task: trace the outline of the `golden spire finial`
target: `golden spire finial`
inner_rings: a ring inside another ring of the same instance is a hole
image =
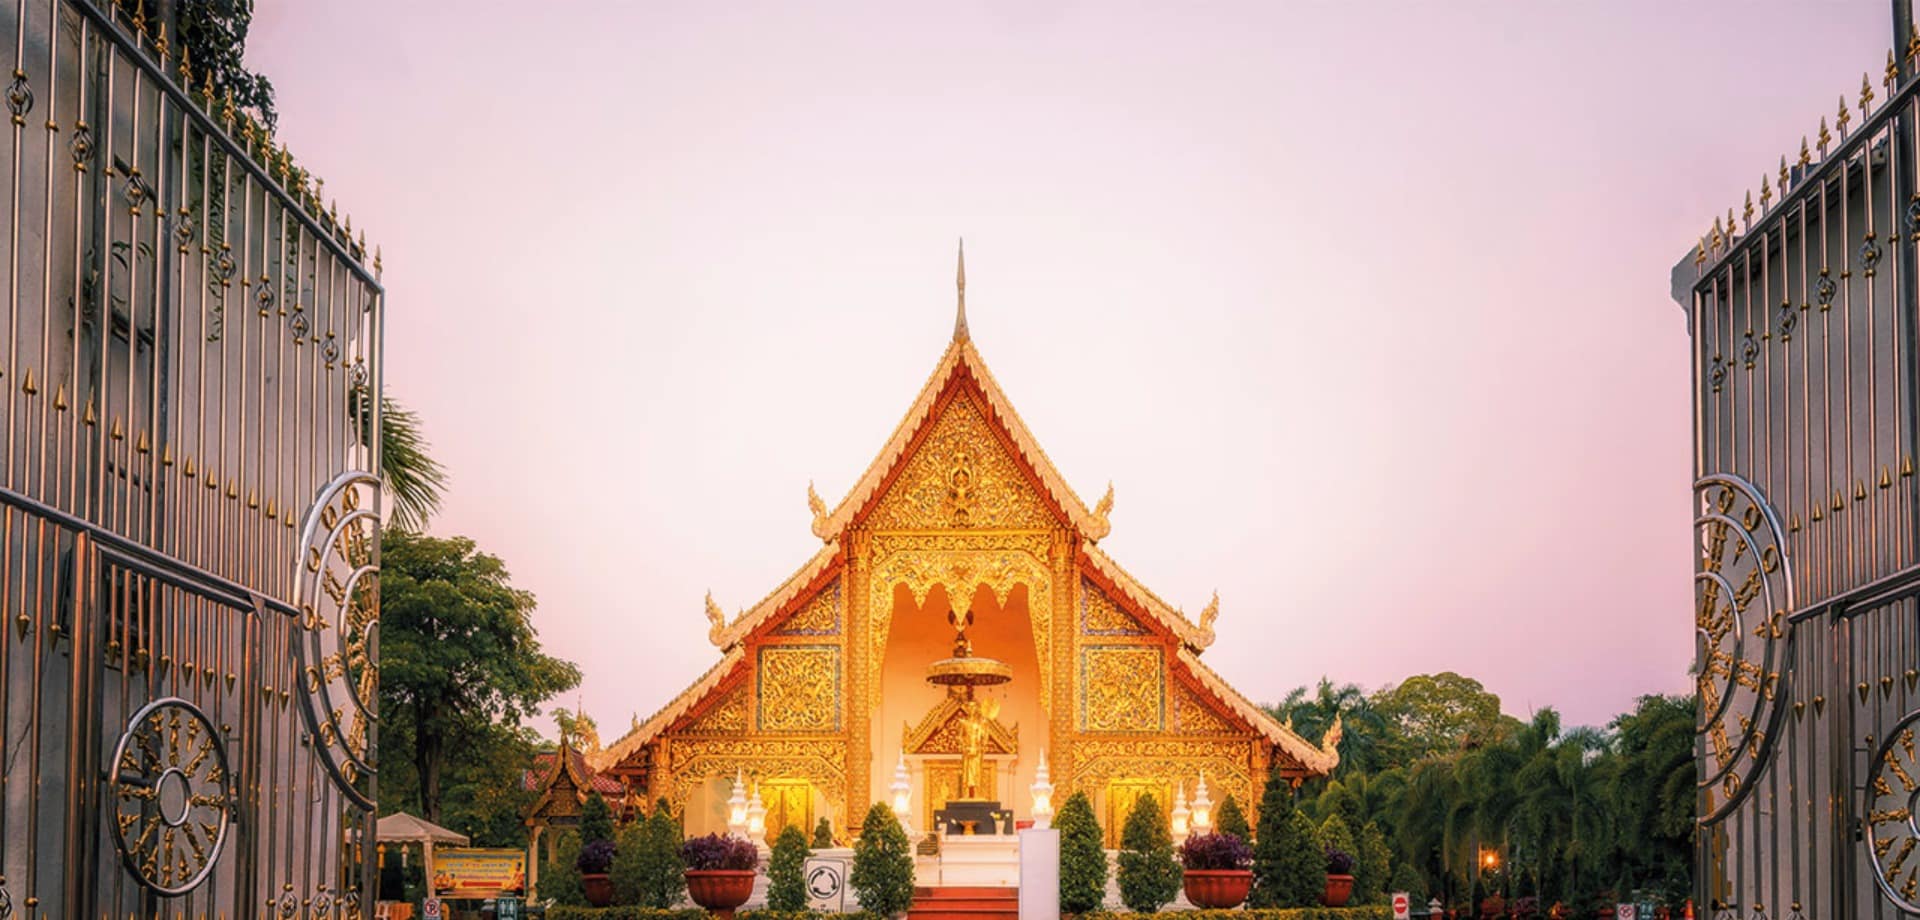
[[[1827,148],[1832,140],[1832,136],[1828,129],[1826,118],[1823,116],[1820,121],[1819,127],[1816,137],[1816,145],[1822,157],[1825,157]],[[1844,115],[1844,105],[1842,110]]]
[[[1906,56],[1909,62],[1920,56],[1920,28],[1910,25]]]
[[[1890,99],[1893,88],[1898,81],[1899,67],[1895,53],[1892,49],[1888,50],[1883,82],[1888,90]]]
[[[1839,101],[1836,119],[1836,124],[1840,137],[1844,139],[1851,120],[1850,108],[1844,95],[1839,97]]]
[[[957,294],[957,311],[953,337],[955,341],[962,341],[971,338],[966,317],[965,291],[966,283],[964,265],[964,240],[961,238],[958,249],[956,278]]]
[[[1762,180],[1762,186],[1759,198],[1761,211],[1765,211],[1769,207],[1772,197],[1772,193],[1769,176],[1763,173]]]
[[[1745,198],[1742,211],[1742,218],[1743,226],[1749,229],[1751,228],[1752,218],[1756,210],[1754,204],[1752,191],[1748,190],[1745,194]],[[1766,180],[1763,174],[1763,183]]]
[[[1811,165],[1811,154],[1807,137],[1803,134],[1798,160],[1798,165],[1805,167]]]
[[[1863,71],[1859,104],[1863,118],[1867,116],[1871,104],[1876,97],[1871,87],[1869,74]],[[1892,58],[1889,51],[1889,59],[1890,65]]]
[[[1787,158],[1783,155],[1780,160],[1778,178],[1778,182],[1781,194],[1784,197],[1788,191],[1790,174],[1787,162]]]

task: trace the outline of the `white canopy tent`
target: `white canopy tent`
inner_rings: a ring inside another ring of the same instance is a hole
[[[376,838],[379,844],[400,843],[417,843],[423,847],[424,856],[423,871],[429,885],[434,877],[434,848],[436,844],[456,846],[467,846],[471,840],[466,836],[406,813],[396,813],[378,819],[376,826]]]

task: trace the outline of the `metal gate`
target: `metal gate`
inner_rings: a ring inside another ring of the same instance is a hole
[[[10,36],[15,65],[3,91],[11,127],[0,126],[0,230],[8,256],[0,306],[0,832],[0,917],[337,918],[371,914],[377,697],[381,288],[362,241],[320,201],[317,183],[173,47],[142,7],[106,7],[87,0],[0,0],[0,35]]]
[[[1920,807],[1920,762],[1915,755],[1920,706],[1920,568],[1916,568],[1916,242],[1920,242],[1920,85],[1909,76],[1920,59],[1920,37],[1912,37],[1901,58],[1892,56],[1763,179],[1757,195],[1715,221],[1686,265],[1676,271],[1676,297],[1687,307],[1693,346],[1696,465],[1696,679],[1700,699],[1697,899],[1721,920],[1920,916]]]

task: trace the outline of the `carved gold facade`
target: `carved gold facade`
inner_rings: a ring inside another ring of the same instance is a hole
[[[1270,766],[1293,780],[1330,771],[1337,755],[1278,724],[1197,661],[1212,637],[1217,597],[1195,623],[1126,574],[1099,547],[1113,503],[1112,489],[1090,510],[1066,484],[993,380],[962,324],[941,362],[880,454],[839,505],[829,509],[810,486],[807,498],[821,550],[763,601],[731,618],[709,599],[709,632],[723,659],[684,693],[595,757],[594,767],[686,808],[688,832],[706,832],[733,777],[741,772],[780,797],[782,814],[826,814],[841,833],[887,794],[897,763],[909,766],[917,815],[928,816],[954,789],[956,701],[923,681],[923,669],[952,643],[947,610],[973,608],[979,621],[969,634],[982,653],[1011,663],[1014,680],[990,691],[1001,705],[987,747],[997,797],[1024,818],[1036,762],[1045,750],[1060,798],[1083,789],[1101,810],[1145,789],[1192,785],[1203,772],[1217,801],[1231,794],[1250,807]]]

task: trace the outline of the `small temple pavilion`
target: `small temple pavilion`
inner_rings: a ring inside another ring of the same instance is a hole
[[[790,823],[809,830],[823,816],[843,841],[874,802],[889,802],[914,832],[953,828],[966,803],[1019,824],[1050,808],[1033,790],[1051,783],[1053,807],[1075,790],[1089,793],[1102,826],[1115,836],[1131,803],[1149,791],[1165,807],[1197,793],[1203,779],[1215,804],[1231,793],[1251,812],[1270,770],[1294,781],[1329,773],[1337,763],[1338,728],[1316,744],[1274,719],[1203,664],[1220,609],[1217,595],[1192,619],[1128,573],[1099,546],[1110,530],[1113,490],[1090,505],[1069,485],[996,383],[968,330],[962,260],[957,315],[950,343],[875,460],[837,505],[808,490],[818,551],[756,604],[730,617],[708,596],[709,636],[719,658],[678,695],[615,741],[584,755],[584,770],[553,770],[574,783],[604,776],[648,803],[664,796],[683,816],[687,834],[702,834],[737,827],[739,787],[751,789],[766,840]],[[1001,677],[964,684],[948,678],[956,669]],[[997,816],[966,832],[1004,832]],[[951,663],[962,652],[982,660]]]

